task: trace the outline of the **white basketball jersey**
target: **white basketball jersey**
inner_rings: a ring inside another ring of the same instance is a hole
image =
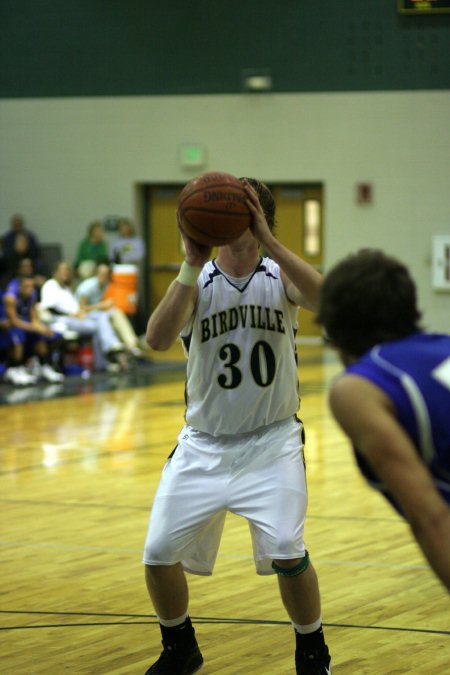
[[[262,258],[243,288],[239,288],[222,273],[213,260],[206,263],[198,279],[199,299],[193,318],[181,333],[188,354],[185,421],[195,429],[214,435],[244,433],[289,417],[298,411],[299,404],[295,339],[297,327],[297,307],[288,300],[281,278],[279,265],[268,258]]]

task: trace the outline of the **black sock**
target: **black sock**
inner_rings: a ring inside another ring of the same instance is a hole
[[[191,642],[195,639],[194,636],[195,632],[189,617],[187,617],[185,621],[177,626],[169,627],[160,624],[160,628],[163,640],[172,645],[182,643]]]
[[[326,646],[323,633],[322,626],[315,631],[311,633],[305,634],[301,634],[295,631],[296,639],[296,643],[297,649],[301,652],[307,653],[314,652],[319,652],[325,649]]]

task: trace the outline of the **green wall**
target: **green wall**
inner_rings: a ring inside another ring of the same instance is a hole
[[[0,98],[23,97],[237,93],[241,90],[243,69],[270,69],[274,92],[450,89],[450,14],[407,16],[398,14],[396,0],[160,0],[0,0]]]

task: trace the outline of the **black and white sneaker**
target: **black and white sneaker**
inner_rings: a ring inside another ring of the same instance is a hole
[[[162,643],[164,648],[158,660],[146,671],[145,675],[192,675],[201,669],[203,662],[203,658],[197,643],[194,638],[194,641],[188,645],[167,644],[163,639]]]
[[[295,657],[296,671],[297,675],[331,675],[331,660],[327,646],[323,650],[310,652],[299,652],[297,649]]]

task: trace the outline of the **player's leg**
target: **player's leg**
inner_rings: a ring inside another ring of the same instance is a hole
[[[211,574],[219,545],[226,512],[220,502],[220,481],[214,481],[209,470],[201,471],[202,459],[188,433],[181,432],[175,452],[165,465],[153,504],[144,551],[145,575],[148,591],[159,620],[164,649],[156,663],[151,666],[146,675],[170,675],[195,673],[201,667],[203,660],[188,613],[188,586],[183,568],[202,574]]]
[[[1,331],[0,336],[0,343],[7,351],[8,357],[7,368],[4,374],[5,381],[24,386],[36,383],[36,378],[27,372],[25,365],[25,341],[26,337],[25,332],[21,329],[13,328],[6,331]]]
[[[314,674],[330,675],[331,671],[330,657],[323,633],[322,624],[319,586],[317,575],[306,552],[305,558],[289,560],[274,560],[272,566],[277,574],[279,587],[282,600],[294,628],[296,643],[295,661],[297,674],[305,675]]]
[[[145,577],[147,588],[159,621],[162,639],[163,649],[159,659],[146,671],[146,675],[171,675],[175,673],[193,674],[201,667],[203,660],[188,613],[188,602],[189,598],[187,581],[181,563],[173,565],[145,565]]]
[[[64,376],[53,368],[50,362],[51,356],[51,350],[50,346],[52,342],[56,342],[56,338],[44,337],[35,333],[28,333],[28,340],[27,338],[29,353],[34,353],[37,358],[37,363],[35,363],[32,372],[37,377],[43,377],[47,382],[58,383],[64,381]]]
[[[303,539],[307,502],[307,489],[303,454],[302,425],[293,421],[278,425],[268,430],[264,438],[257,439],[258,445],[262,440],[263,446],[255,448],[255,459],[247,473],[258,488],[252,492],[251,483],[239,486],[241,494],[247,494],[248,506],[243,501],[240,512],[249,519],[257,571],[262,574],[276,572],[283,602],[294,628],[296,641],[296,663],[297,673],[326,675],[330,672],[330,661],[322,630],[320,594],[316,572],[310,562]]]
[[[292,574],[303,563],[304,559],[284,560],[273,560],[273,567],[275,571],[280,570],[286,571],[285,574],[277,574],[280,592],[283,603],[290,618],[293,623],[301,625],[306,625],[314,623],[321,616],[321,606],[318,579],[315,569],[310,561],[305,569],[298,574]]]
[[[319,585],[317,575],[304,546],[303,535],[307,504],[307,497],[305,468],[303,460],[303,447],[299,447],[299,461],[290,466],[283,461],[279,462],[278,485],[289,485],[292,490],[278,492],[290,517],[284,519],[284,525],[278,524],[279,535],[278,550],[283,552],[299,550],[299,547],[303,548],[303,556],[273,558],[272,569],[276,572],[282,600],[292,624],[296,642],[295,661],[297,675],[329,675],[331,671],[330,656],[323,634]],[[292,488],[292,476],[298,485],[297,495]],[[276,513],[281,506],[275,497],[274,509]],[[287,476],[285,473],[287,466],[293,475]]]
[[[105,355],[112,351],[120,349],[122,345],[111,323],[108,312],[100,310],[98,311],[94,311],[88,314],[87,319],[96,326],[100,341],[102,350]]]
[[[107,361],[103,353],[100,338],[95,321],[91,321],[89,314],[86,318],[70,317],[64,316],[51,324],[51,328],[56,331],[60,331],[63,325],[65,331],[74,331],[81,338],[91,338],[94,355],[95,370],[99,372],[106,369]]]
[[[147,589],[158,617],[163,620],[172,621],[187,613],[189,597],[187,580],[183,569],[181,563],[177,563],[173,565],[145,565],[145,578]]]
[[[172,493],[173,483],[168,498],[155,496],[144,553],[145,573],[147,588],[159,621],[164,649],[156,663],[148,670],[146,675],[173,675],[177,673],[195,673],[203,663],[203,659],[188,612],[189,595],[184,566],[191,571],[208,574],[212,572],[220,541],[225,515],[224,511],[209,516],[202,511],[204,504],[199,504],[190,523],[186,518],[186,498],[179,501],[172,496],[177,492]],[[204,491],[192,494],[190,506],[195,505],[195,494],[200,494]],[[161,531],[160,523],[168,524],[166,531]],[[178,485],[178,493],[182,493],[182,486]],[[167,487],[168,483],[164,479],[163,484]],[[166,564],[157,564],[159,560]],[[174,559],[179,561],[170,564]]]
[[[126,348],[133,353],[137,353],[139,350],[139,340],[127,315],[120,308],[115,308],[108,312],[112,324],[121,342],[125,344]]]

